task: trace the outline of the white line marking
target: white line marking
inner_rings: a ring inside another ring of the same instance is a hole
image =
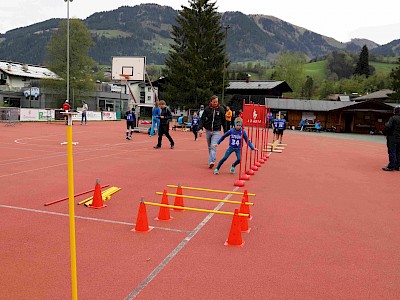
[[[210,212],[203,220],[194,230],[190,232],[188,236],[156,267],[129,295],[124,300],[130,300],[135,298],[163,269],[188,243],[204,226],[211,219],[214,214]],[[214,210],[219,210],[224,204],[223,202],[218,204]],[[224,200],[228,200],[231,198],[232,194],[228,194]],[[237,191],[240,187],[236,187],[233,191]]]
[[[4,208],[20,210],[38,213],[53,215],[65,217],[69,217],[69,214],[54,212],[40,210],[27,208],[13,206],[3,205],[0,204],[0,208]],[[116,224],[127,225],[134,227],[136,225],[135,223],[131,223],[119,221],[102,219],[80,216],[75,216],[76,219],[80,219],[94,221],[108,223]],[[184,233],[188,233],[191,231],[185,230],[174,229],[170,228],[160,227],[150,226],[153,228],[168,231]]]

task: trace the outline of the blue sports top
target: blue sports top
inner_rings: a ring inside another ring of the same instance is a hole
[[[194,126],[199,125],[199,117],[198,116],[194,116],[192,119],[192,125]]]
[[[286,120],[284,119],[279,119],[278,122],[277,128],[279,129],[283,129],[282,130],[286,128]]]
[[[255,149],[251,142],[250,140],[249,142],[246,132],[241,128],[240,130],[236,130],[236,128],[232,128],[224,134],[218,141],[217,144],[219,144],[228,136],[230,136],[229,145],[229,147],[236,149],[240,149],[241,147],[242,134],[243,134],[243,138],[247,143],[252,150],[254,150]]]
[[[128,121],[133,121],[135,118],[135,112],[131,110],[127,111],[125,114],[127,122]]]

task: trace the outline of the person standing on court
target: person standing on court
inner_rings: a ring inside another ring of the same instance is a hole
[[[388,171],[393,171],[395,170],[400,171],[400,106],[397,107],[395,107],[393,112],[394,114],[385,125],[383,132],[387,139],[387,145],[389,160],[389,164],[385,167],[381,170]]]
[[[220,105],[218,101],[218,96],[213,95],[209,104],[205,109],[200,120],[200,128],[206,128],[206,137],[208,148],[209,153],[208,166],[211,170],[214,167],[216,159],[216,149],[215,145],[219,141],[221,128],[225,128],[225,110]]]
[[[87,124],[87,116],[88,104],[84,101],[83,100],[82,113],[81,125],[83,125],[83,122],[86,126]]]
[[[283,133],[286,128],[286,120],[284,116],[283,115],[279,115],[278,119],[277,130],[277,139],[279,140],[279,144],[282,144],[282,141]]]
[[[133,133],[136,121],[136,118],[135,111],[133,108],[133,106],[128,106],[128,112],[127,110],[125,114],[126,124],[126,138],[127,140],[131,140],[132,138],[132,133]]]
[[[69,102],[68,98],[67,101],[66,99],[62,106],[63,111],[66,112],[70,111],[71,107],[69,103]],[[68,118],[65,114],[64,118],[66,126],[67,124],[68,126]]]
[[[232,119],[232,112],[229,106],[226,106],[226,110],[225,117],[226,121],[224,131],[224,133],[228,131],[230,128],[231,123]]]
[[[160,114],[159,101],[156,101],[152,110],[152,124],[149,136],[154,136],[155,132],[156,129],[157,133],[159,132],[160,120],[159,118]]]
[[[170,109],[166,106],[166,102],[162,99],[159,103],[160,107],[160,117],[159,115],[160,123],[158,138],[158,142],[157,145],[152,148],[158,149],[161,148],[162,144],[162,138],[164,134],[168,139],[169,140],[171,149],[175,148],[174,147],[174,141],[170,135],[169,132],[169,122],[172,118],[172,113]]]
[[[191,129],[194,135],[194,139],[195,141],[197,140],[199,124],[200,119],[196,111],[193,114],[191,125]]]

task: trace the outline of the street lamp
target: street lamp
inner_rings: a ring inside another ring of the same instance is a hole
[[[223,77],[222,94],[222,103],[224,103],[224,96],[225,82],[226,64],[226,60],[227,42],[227,38],[228,30],[230,27],[230,25],[224,25],[223,27],[225,30],[225,47],[224,60],[223,73]]]

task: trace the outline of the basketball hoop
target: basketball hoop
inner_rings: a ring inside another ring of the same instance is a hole
[[[120,77],[125,79],[127,82],[129,79],[130,75],[126,74],[119,74]]]

